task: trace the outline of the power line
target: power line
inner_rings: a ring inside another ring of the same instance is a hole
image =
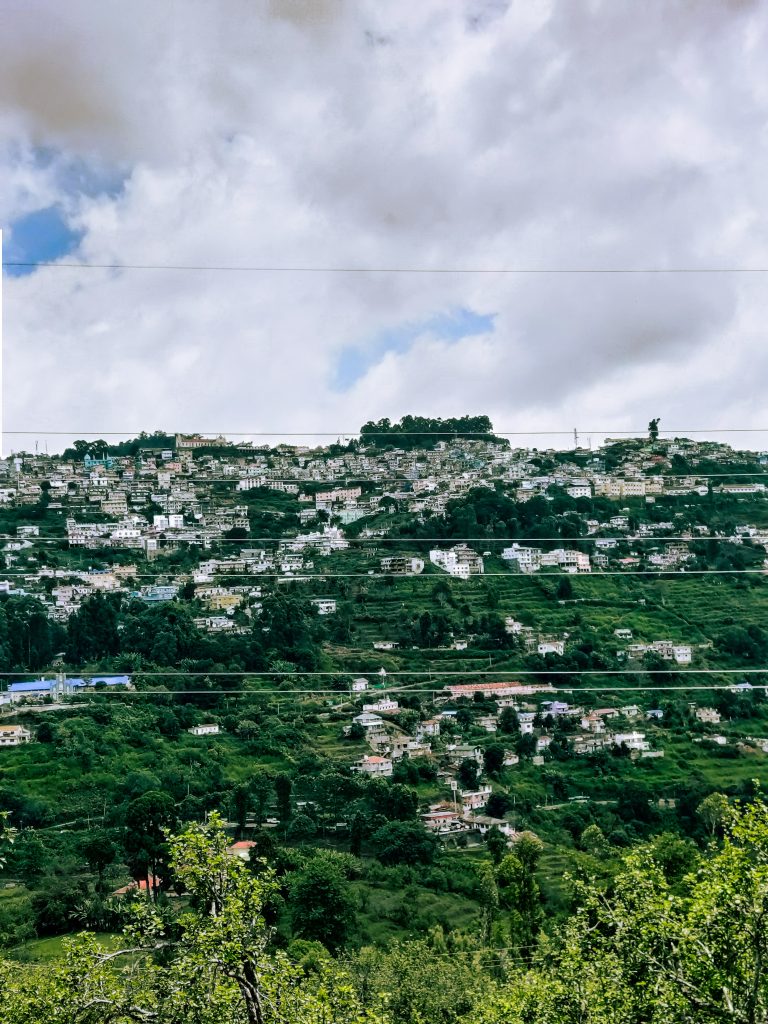
[[[472,267],[421,267],[318,265],[229,264],[159,264],[41,261],[4,261],[2,266],[29,269],[41,268],[87,270],[113,270],[236,273],[355,274],[481,275],[719,275],[768,274],[768,268],[756,267],[711,266],[701,267],[516,267],[494,268]]]
[[[489,430],[464,431],[448,429],[441,431],[426,430],[404,431],[363,431],[359,428],[353,430],[315,431],[250,431],[210,430],[205,433],[216,433],[223,437],[386,437],[395,442],[398,437],[438,437],[455,438],[468,437],[476,440],[498,436],[572,436],[574,427],[565,429]],[[73,429],[65,430],[39,427],[33,430],[3,430],[4,434],[11,436],[32,436],[36,435],[92,437],[98,438],[112,436],[151,441],[151,435],[144,439],[139,437],[143,430],[116,431],[112,430],[88,431]],[[748,427],[733,428],[713,427],[709,428],[671,428],[658,430],[659,435],[666,434],[756,433],[768,433],[768,428]],[[600,429],[577,428],[579,433],[612,436],[625,435],[630,439],[647,440],[648,427],[629,429],[610,428]],[[190,453],[205,447],[217,447],[216,438],[206,438],[207,444],[186,450]],[[193,431],[176,431],[166,436],[179,435],[197,437],[200,433]]]
[[[366,537],[360,536],[342,538],[347,544],[366,543],[377,545],[383,543],[440,543],[445,544],[474,543],[478,545],[547,542],[570,543],[593,542],[612,542],[628,544],[650,542],[662,544],[672,541],[694,543],[702,542],[731,543],[754,541],[754,537],[746,535],[641,535],[600,536],[591,535],[543,537],[534,536],[528,537],[519,536],[505,537],[494,536],[464,537],[445,536],[439,537],[418,537],[390,535]],[[248,535],[244,538],[230,538],[226,537],[206,538],[213,547],[222,544],[235,544],[246,545],[256,543],[290,544],[302,540],[308,549],[317,546],[300,535],[256,536]],[[42,543],[70,543],[68,537],[46,537],[6,534],[0,536],[0,540],[20,541],[32,545]],[[171,535],[170,540],[199,546],[204,540],[191,540]],[[182,528],[191,532],[207,528],[190,526]],[[345,549],[340,549],[331,554],[341,553]],[[73,551],[82,545],[72,545]],[[107,523],[105,528],[116,525]]]
[[[310,573],[297,570],[294,576],[287,571],[278,573],[248,573],[212,571],[211,576],[219,580],[276,580],[287,583],[293,582],[302,583],[309,580],[362,579],[373,581],[388,579],[398,579],[412,581],[460,580],[460,582],[490,578],[527,579],[532,577],[540,579],[568,578],[593,579],[616,576],[627,578],[642,576],[659,577],[659,581],[666,582],[668,577],[690,577],[702,575],[768,575],[768,567],[752,569],[708,569],[672,570],[663,568],[652,570],[610,570],[580,573],[496,572],[473,574],[469,577],[459,577],[448,574],[425,573],[411,574],[391,572],[347,573]],[[195,581],[190,578],[196,569],[155,573],[129,573],[130,579],[148,579],[185,578],[185,582],[193,582],[198,585],[214,584],[214,579],[207,581]],[[39,574],[28,571],[0,571],[0,577],[23,577],[35,582]],[[70,571],[56,567],[63,576],[52,576],[46,573],[44,578],[59,579],[82,572],[82,569],[75,568]]]
[[[289,701],[293,697],[334,697],[340,699],[346,695],[345,703],[355,699],[349,697],[348,691],[326,689],[292,690],[247,690],[227,688],[161,689],[163,688],[140,690],[107,690],[63,695],[66,702],[72,699],[72,707],[83,702],[76,698],[87,698],[107,696],[118,697],[164,697],[191,696],[258,698],[266,696],[278,699],[280,703]],[[764,691],[768,692],[768,685],[755,684],[748,690],[736,691],[733,685],[707,686],[672,686],[658,685],[575,687],[560,686],[538,691],[547,695],[575,695],[587,693],[611,694],[616,693],[705,692],[739,692],[750,693]],[[421,689],[401,688],[382,688],[367,692],[369,697],[405,692],[409,695],[439,697],[446,700],[451,699],[444,689],[429,686]],[[23,714],[30,708],[29,704],[7,709],[12,716]],[[504,697],[535,697],[539,694],[509,694]]]
[[[461,669],[453,670],[431,669],[408,669],[386,670],[386,677],[399,676],[480,676],[495,675],[543,677],[548,676],[614,676],[640,674],[653,675],[735,675],[768,674],[768,668],[741,667],[737,668],[681,668],[649,669],[643,668],[575,670],[569,669],[521,669],[508,667],[501,669]],[[205,676],[216,677],[271,677],[284,678],[357,676],[376,675],[378,670],[359,670],[346,668],[334,670],[252,671],[228,671],[143,669],[129,674],[133,676],[187,677]],[[18,676],[26,673],[1,672],[0,676]],[[79,679],[83,677],[67,674],[65,678]],[[426,649],[433,653],[437,653],[435,649]],[[510,680],[510,686],[516,681]]]

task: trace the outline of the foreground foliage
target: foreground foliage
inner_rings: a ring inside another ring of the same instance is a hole
[[[265,864],[248,866],[228,853],[229,840],[217,815],[169,840],[169,865],[179,897],[164,907],[140,897],[135,901],[123,948],[107,952],[88,934],[69,941],[64,958],[44,970],[0,961],[0,1019],[8,1024],[124,1024],[143,1021],[164,1024],[442,1024],[617,1024],[758,1024],[768,1019],[768,806],[760,800],[742,810],[728,810],[724,839],[713,843],[691,872],[684,859],[670,856],[669,844],[656,843],[630,851],[608,891],[593,882],[573,882],[574,912],[559,933],[534,933],[535,947],[527,957],[488,947],[487,937],[447,946],[442,934],[334,960],[319,944],[307,943],[301,967],[275,946],[268,919],[278,883]],[[494,882],[500,895],[513,862],[502,862]],[[515,860],[537,856],[533,846]]]

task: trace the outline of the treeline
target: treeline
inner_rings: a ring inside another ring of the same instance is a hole
[[[141,432],[137,437],[116,443],[111,443],[101,439],[90,441],[79,439],[73,442],[72,446],[65,449],[62,454],[62,459],[79,460],[84,459],[86,455],[95,458],[128,456],[133,457],[142,449],[146,448],[169,449],[175,449],[176,436],[162,431],[156,431],[152,433]]]
[[[84,664],[98,665],[99,670],[138,671],[172,666],[192,670],[221,668],[234,672],[266,670],[277,660],[289,670],[312,670],[320,666],[326,629],[309,600],[282,590],[264,598],[261,615],[251,621],[244,617],[245,633],[209,634],[195,625],[194,618],[206,612],[188,600],[153,603],[98,592],[85,599],[64,626],[48,618],[44,604],[32,596],[0,596],[0,671],[21,673],[49,668],[55,654],[62,654],[66,665],[80,669]]]
[[[439,442],[448,442],[456,438],[467,440],[484,440],[509,446],[508,440],[493,435],[493,427],[489,417],[483,415],[456,417],[444,419],[410,415],[405,415],[396,423],[392,423],[387,417],[376,421],[369,421],[360,428],[361,444],[381,448],[393,445],[406,450],[421,449],[432,450]]]

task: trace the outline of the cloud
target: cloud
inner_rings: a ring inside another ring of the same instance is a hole
[[[383,269],[376,273],[46,270],[5,282],[5,427],[135,429],[336,430],[382,415],[490,413],[498,426],[541,428],[602,419],[604,427],[642,426],[652,414],[723,425],[738,412],[755,421],[760,409],[747,400],[766,304],[762,289],[737,275],[407,273],[422,270],[711,268],[766,264],[767,86],[763,68],[768,16],[763,5],[654,0],[639,10],[632,0],[570,4],[476,0],[467,3],[275,0],[115,5],[89,0],[34,0],[4,13],[5,60],[0,65],[0,215],[5,225],[55,206],[81,239],[75,255],[93,263]],[[456,308],[494,316],[493,323],[457,336],[448,321]]]

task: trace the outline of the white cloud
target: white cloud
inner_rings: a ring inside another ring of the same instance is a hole
[[[61,202],[83,235],[80,253],[89,262],[201,265],[523,268],[698,267],[766,264],[767,84],[763,67],[768,15],[761,4],[715,2],[607,0],[582,4],[477,0],[467,3],[279,0],[113,5],[91,0],[34,0],[6,14],[0,81],[0,215],[6,224],[31,209]],[[577,275],[305,274],[41,269],[28,278],[5,281],[5,427],[12,429],[138,429],[349,430],[371,417],[421,411],[445,415],[487,411],[500,428],[635,427],[660,414],[664,426],[758,425],[760,404],[753,399],[767,311],[763,287],[730,275]],[[373,345],[382,332],[458,307],[497,314],[493,334],[451,342],[423,336],[405,353],[388,352],[343,396],[333,390],[336,362],[345,347]],[[126,177],[119,193],[94,195],[61,170],[77,162]],[[42,165],[40,146],[55,157]]]

